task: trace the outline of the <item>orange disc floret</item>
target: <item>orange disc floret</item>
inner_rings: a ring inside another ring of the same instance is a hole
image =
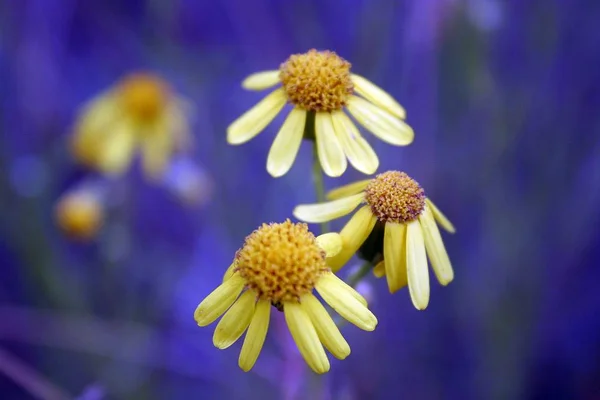
[[[365,198],[373,213],[380,222],[391,222],[406,223],[417,219],[424,209],[425,205],[425,193],[421,186],[404,172],[394,171],[389,171],[378,175],[371,181],[365,190]]]
[[[319,51],[312,49],[306,53],[292,55],[280,66],[280,79],[290,103],[300,108],[317,112],[328,112],[342,109],[346,104],[354,89],[350,73],[351,64],[335,53],[330,51]]]
[[[312,291],[319,277],[329,269],[325,261],[325,251],[318,245],[315,237],[304,223],[294,223],[287,220],[282,223],[264,224],[247,237],[243,246],[236,254],[235,269],[246,282],[246,286],[257,294],[258,298],[268,300],[274,303],[280,303],[288,301],[298,301],[301,296]]]

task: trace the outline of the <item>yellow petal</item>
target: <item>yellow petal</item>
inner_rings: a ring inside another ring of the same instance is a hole
[[[320,279],[332,280],[334,285],[336,285],[340,290],[344,290],[353,297],[366,307],[368,305],[366,299],[355,289],[349,285],[333,273],[329,272],[324,274]]]
[[[340,332],[338,328],[327,311],[317,298],[311,294],[306,294],[301,299],[301,307],[309,317],[313,324],[320,340],[327,349],[338,359],[345,359],[350,353],[350,347]]]
[[[368,331],[373,331],[377,324],[377,319],[367,307],[348,292],[348,290],[337,281],[333,279],[329,279],[325,276],[320,278],[315,287],[323,299],[327,303],[344,318],[361,329]]]
[[[365,179],[367,180],[362,180],[338,187],[328,192],[326,198],[329,200],[336,200],[341,198],[350,196],[356,194],[365,190],[368,185],[373,179]]]
[[[319,374],[329,371],[330,367],[329,361],[326,355],[317,333],[309,317],[298,303],[284,302],[284,314],[288,327],[297,346],[304,359],[312,370]]]
[[[102,136],[106,135],[110,132],[107,128],[119,118],[119,104],[115,99],[113,92],[107,92],[96,97],[86,104],[83,108],[79,117],[75,131],[76,135],[91,136],[97,135]]]
[[[231,278],[226,281],[219,286],[202,301],[195,310],[194,317],[199,326],[206,326],[213,322],[227,310],[235,301],[241,292],[244,286],[244,280],[238,274],[234,274]]]
[[[127,122],[122,122],[115,125],[109,136],[105,139],[103,145],[96,150],[100,153],[98,155],[99,167],[104,173],[112,175],[119,175],[123,173],[130,164],[137,144],[136,131],[136,127]]]
[[[426,197],[426,204],[430,207],[434,217],[438,224],[444,228],[447,232],[451,233],[455,233],[455,228],[451,222],[447,218],[435,205],[435,204]]]
[[[331,114],[335,130],[345,154],[353,167],[364,174],[374,174],[379,165],[379,160],[376,153],[365,139],[361,135],[355,125],[343,111],[336,111]]]
[[[223,277],[223,282],[224,282],[233,276],[235,267],[235,265],[233,262],[227,269]]]
[[[326,112],[317,112],[315,118],[315,132],[318,157],[323,170],[328,176],[335,177],[341,176],[347,168],[347,161],[344,152],[338,139],[335,131],[330,113]]]
[[[352,212],[364,199],[364,193],[360,193],[353,195],[328,202],[312,204],[307,204],[299,205],[294,209],[293,214],[299,220],[310,223],[317,223],[324,222],[339,218]]]
[[[267,300],[259,300],[256,306],[255,312],[247,332],[239,357],[238,364],[241,369],[247,372],[253,367],[261,351],[268,329],[270,317],[271,303]]]
[[[373,275],[374,273],[375,277],[380,278],[384,277],[386,274],[385,266],[385,262],[386,261],[382,260],[373,268]]]
[[[334,256],[340,252],[342,248],[342,239],[339,234],[334,232],[329,232],[331,233],[326,233],[316,237],[317,244],[326,252],[326,257],[330,257]]]
[[[256,294],[249,290],[242,294],[229,310],[225,314],[216,326],[213,337],[213,342],[214,346],[220,349],[225,349],[229,347],[238,340],[248,327],[254,314],[256,299]]]
[[[340,232],[343,242],[343,249],[335,256],[327,259],[327,263],[335,273],[344,265],[348,262],[368,237],[376,223],[377,219],[372,213],[370,207],[365,205],[355,213],[352,217]]]
[[[356,92],[376,105],[384,109],[393,115],[401,119],[406,119],[406,114],[405,109],[390,95],[382,89],[363,77],[352,73],[351,78]]]
[[[430,293],[429,278],[427,266],[427,261],[423,236],[421,226],[418,220],[410,222],[407,226],[406,239],[407,271],[408,282],[410,295],[414,306],[419,310],[424,310],[428,305]]]
[[[257,104],[229,125],[227,132],[227,142],[234,145],[244,143],[253,138],[263,130],[276,116],[286,103],[286,96],[283,89],[279,88],[268,95]]]
[[[454,272],[437,226],[432,212],[427,205],[419,218],[424,236],[426,250],[433,269],[439,282],[444,286],[450,283],[454,277]]]
[[[366,100],[356,96],[352,96],[348,101],[347,109],[356,119],[364,127],[382,140],[393,145],[400,146],[409,145],[414,139],[414,133],[411,127],[400,119]]]
[[[175,97],[167,108],[164,117],[165,125],[170,133],[173,149],[179,151],[185,151],[191,148],[194,140],[194,138],[190,130],[189,122],[191,111],[187,111],[194,106],[188,104],[188,100],[179,97]]]
[[[272,70],[268,71],[264,71],[252,74],[243,80],[242,85],[243,88],[249,90],[258,90],[256,91],[267,89],[281,82],[279,77],[280,71],[278,70]]]
[[[306,111],[301,109],[294,108],[289,114],[277,135],[271,147],[267,160],[267,171],[274,177],[278,177],[282,176],[289,171],[297,155],[303,136],[306,118]]]
[[[387,276],[387,282],[390,293],[394,293],[404,287],[407,283],[406,248],[406,225],[400,223],[386,222],[385,226],[384,241],[384,258],[386,267],[385,272]]]
[[[158,179],[162,176],[173,153],[173,147],[174,143],[171,133],[165,125],[159,122],[155,126],[147,128],[150,129],[141,140],[142,168],[148,178],[154,179]]]

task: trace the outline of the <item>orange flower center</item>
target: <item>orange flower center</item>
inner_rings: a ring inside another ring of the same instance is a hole
[[[235,270],[245,279],[248,289],[255,291],[259,298],[269,300],[275,304],[298,300],[301,296],[312,291],[318,279],[324,272],[329,270],[325,261],[325,251],[318,246],[315,236],[309,231],[306,224],[292,222],[288,220],[282,223],[264,224],[247,237],[243,246],[236,254],[235,265]]]
[[[417,219],[424,209],[425,205],[425,195],[424,191],[418,183],[403,172],[393,171],[389,171],[378,175],[370,182],[365,191],[365,198],[373,213],[380,222],[391,222],[406,223]]]
[[[157,119],[162,113],[166,107],[169,95],[169,89],[167,84],[163,80],[156,76],[148,73],[136,73],[125,78],[119,85],[118,92],[125,111],[129,115],[139,122],[151,122]]]
[[[290,103],[300,108],[317,112],[328,112],[342,109],[353,92],[354,87],[350,75],[351,64],[333,52],[329,51],[320,52],[313,49],[306,53],[292,55],[280,66],[280,78]]]

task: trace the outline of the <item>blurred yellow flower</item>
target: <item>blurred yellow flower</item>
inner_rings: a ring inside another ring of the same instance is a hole
[[[305,222],[316,223],[328,221],[347,215],[362,203],[366,203],[352,217],[340,232],[343,240],[343,248],[337,255],[327,260],[333,271],[338,271],[357,251],[362,250],[365,244],[372,248],[364,250],[374,255],[383,255],[383,259],[374,268],[375,275],[379,277],[386,275],[390,292],[394,293],[408,284],[410,296],[415,307],[420,310],[425,309],[429,301],[430,290],[427,263],[428,256],[438,280],[444,286],[450,283],[454,276],[453,270],[439,231],[436,222],[449,232],[454,233],[455,229],[451,223],[426,196],[420,185],[405,173],[396,171],[389,171],[378,175],[374,178],[353,183],[334,190],[328,194],[329,202],[319,204],[301,205],[297,206],[294,211],[295,217]]]
[[[350,353],[350,348],[329,314],[319,300],[312,293],[314,288],[326,302],[343,317],[363,330],[373,331],[378,321],[368,309],[364,298],[357,292],[334,275],[326,264],[326,257],[331,257],[341,249],[341,237],[334,232],[315,237],[308,229],[306,224],[292,223],[288,220],[282,223],[264,224],[248,236],[225,275],[223,283],[203,300],[196,309],[194,317],[199,326],[209,325],[225,312],[214,332],[213,343],[219,349],[229,348],[247,330],[239,358],[239,367],[248,372],[255,364],[263,345],[269,324],[271,305],[283,311],[289,330],[305,361],[317,373],[326,373],[330,367],[329,361],[324,351],[323,345],[338,359],[345,359]]]
[[[317,51],[313,49],[303,54],[292,55],[281,65],[280,69],[252,74],[243,81],[242,86],[250,90],[263,90],[281,83],[282,87],[276,89],[230,125],[227,131],[227,139],[230,144],[242,144],[255,137],[271,122],[288,102],[294,107],[285,120],[270,149],[266,167],[268,172],[275,177],[283,176],[292,166],[305,133],[309,133],[316,142],[318,155],[322,168],[327,175],[334,177],[342,175],[347,167],[347,160],[358,170],[366,174],[374,174],[379,164],[378,157],[367,141],[363,138],[354,123],[343,110],[347,110],[358,122],[382,140],[397,146],[409,145],[414,139],[413,130],[403,121],[406,116],[405,110],[387,93],[363,77],[350,72],[351,64],[332,51]]]
[[[94,238],[103,224],[104,216],[104,209],[100,199],[94,191],[90,190],[81,189],[65,193],[58,201],[55,207],[54,214],[55,220],[57,225],[65,234],[71,238],[84,241],[90,240]]]
[[[182,98],[174,94],[166,81],[150,73],[141,72],[128,75],[115,85],[89,102],[80,113],[71,142],[71,149],[75,158],[80,162],[107,175],[118,175],[123,173],[129,166],[137,151],[141,152],[141,163],[145,175],[151,178],[157,178],[161,176],[173,154],[188,147],[191,139],[189,132],[187,106]]]

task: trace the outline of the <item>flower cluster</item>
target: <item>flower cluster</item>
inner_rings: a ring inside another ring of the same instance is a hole
[[[333,319],[313,292],[317,292],[324,301],[343,318],[365,331],[373,331],[378,323],[362,295],[335,275],[355,255],[365,260],[377,277],[385,277],[391,294],[406,286],[415,307],[421,311],[428,306],[430,293],[428,266],[428,257],[438,281],[445,286],[453,280],[454,273],[437,225],[452,233],[455,228],[430,200],[421,186],[404,172],[387,171],[372,178],[343,186],[328,193],[326,202],[296,206],[292,214],[305,223],[322,223],[344,216],[359,208],[339,233],[322,233],[315,237],[304,223],[290,222],[264,224],[248,236],[225,273],[223,282],[198,305],[193,317],[199,326],[207,326],[222,316],[214,331],[213,342],[218,349],[226,349],[245,334],[238,365],[245,371],[250,370],[257,360],[267,333],[272,307],[283,312],[288,328],[304,359],[313,371],[324,374],[330,367],[324,348],[340,360],[350,355],[350,348]],[[351,64],[333,52],[311,50],[303,54],[291,55],[278,69],[252,74],[241,83],[244,88],[252,90],[276,89],[227,127],[227,141],[234,145],[245,143],[263,131],[288,104],[291,108],[273,142],[267,157],[266,169],[274,177],[281,177],[291,169],[303,140],[313,142],[319,169],[331,177],[339,177],[346,171],[348,162],[357,170],[368,175],[376,174],[379,164],[378,156],[361,133],[353,120],[380,139],[395,146],[408,146],[414,139],[413,129],[405,122],[407,112],[390,95],[363,77],[351,72]]]
[[[375,276],[385,278],[391,294],[407,286],[413,305],[420,311],[428,306],[430,295],[428,259],[439,282],[445,286],[453,280],[454,273],[437,225],[452,234],[455,228],[426,195],[422,186],[404,172],[386,171],[371,178],[334,189],[320,203],[297,205],[292,214],[301,222],[264,223],[247,237],[224,273],[223,282],[197,306],[193,317],[199,326],[207,326],[220,318],[214,331],[213,342],[218,349],[229,348],[245,334],[239,357],[239,367],[248,372],[257,361],[267,334],[273,308],[280,311],[303,358],[315,373],[325,373],[331,368],[325,349],[339,360],[350,356],[350,347],[323,302],[345,320],[365,331],[374,331],[378,322],[363,296],[353,287],[361,279],[345,282],[335,274],[356,255],[364,260]],[[267,157],[266,170],[274,177],[281,177],[291,169],[303,140],[313,143],[316,158],[315,171],[333,177],[341,177],[349,164],[366,175],[376,174],[380,160],[357,126],[362,127],[383,141],[395,146],[412,144],[414,132],[406,122],[406,111],[393,97],[365,78],[351,72],[351,64],[334,52],[313,50],[292,55],[276,69],[252,74],[241,83],[248,90],[273,89],[265,98],[229,125],[226,140],[233,145],[245,143],[263,131],[286,106],[290,109],[272,144]],[[122,176],[139,156],[143,175],[152,182],[162,181],[186,202],[202,202],[206,179],[178,159],[190,146],[189,105],[166,81],[151,73],[136,73],[127,76],[86,105],[77,120],[71,142],[72,154],[77,161],[108,178]],[[106,192],[90,185],[66,193],[58,202],[55,214],[57,225],[70,236],[86,240],[96,235],[104,220]],[[309,229],[307,223],[325,223],[352,213],[358,209],[339,233],[322,231],[317,237]]]

